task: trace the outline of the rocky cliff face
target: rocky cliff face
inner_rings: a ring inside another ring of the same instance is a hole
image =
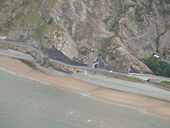
[[[134,72],[150,71],[140,60],[140,59],[148,57],[154,52],[167,59],[170,57],[170,4],[169,0],[0,0],[0,34],[9,37],[7,39],[23,41],[32,46],[38,47],[46,51],[53,49],[61,52],[70,59],[80,63],[89,64],[96,60],[100,55],[104,59],[106,68],[107,67],[119,69],[120,68],[131,68]]]

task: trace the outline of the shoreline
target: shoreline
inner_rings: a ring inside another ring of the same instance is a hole
[[[0,56],[0,70],[3,69],[8,70],[6,71],[12,72],[19,76],[23,76],[30,79],[34,80],[60,88],[68,90],[79,94],[101,100],[102,101],[106,101],[106,102],[119,104],[123,106],[128,106],[133,108],[139,111],[139,112],[146,113],[157,116],[163,118],[170,119],[170,113],[169,109],[170,107],[170,103],[165,101],[160,100],[138,95],[128,93],[109,89],[101,87],[98,87],[94,85],[87,83],[81,81],[67,76],[55,76],[46,72],[41,71],[32,67],[18,59],[13,59],[8,57]]]

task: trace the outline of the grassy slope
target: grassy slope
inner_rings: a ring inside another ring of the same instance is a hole
[[[166,87],[170,88],[170,81],[162,81],[160,84]]]

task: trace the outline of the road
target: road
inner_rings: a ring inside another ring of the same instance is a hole
[[[147,83],[143,83],[133,82],[123,80],[112,78],[110,78],[98,75],[82,74],[73,74],[73,76],[72,77],[76,79],[81,80],[85,82],[93,84],[97,86],[113,89],[125,92],[127,92],[135,94],[141,95],[158,99],[161,99],[170,102],[170,91],[164,90]]]
[[[129,73],[128,75],[127,73],[127,76],[134,77],[141,79],[146,81],[150,79],[154,79],[154,80],[159,82],[164,81],[170,81],[170,78],[159,76],[152,75],[146,74],[133,73]]]

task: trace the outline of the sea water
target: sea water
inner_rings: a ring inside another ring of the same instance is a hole
[[[60,89],[56,87],[45,84],[32,80],[11,74],[4,71],[0,71],[0,128],[170,128],[170,120],[160,118],[142,113],[138,111],[128,107],[124,107],[119,105],[114,104],[110,104],[77,94]]]

